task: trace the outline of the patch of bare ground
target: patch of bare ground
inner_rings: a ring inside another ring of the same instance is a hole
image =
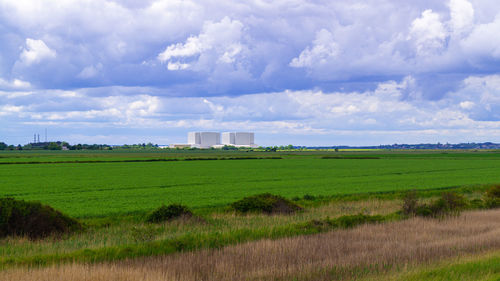
[[[442,220],[415,218],[404,221],[374,225],[364,225],[354,229],[337,231],[321,234],[274,240],[265,240],[227,247],[217,250],[207,250],[177,254],[161,257],[144,258],[118,262],[86,265],[82,264],[74,264],[35,269],[13,269],[0,272],[0,280],[18,281],[23,280],[94,280],[98,281],[137,280],[322,280],[346,280],[355,279],[368,272],[384,271],[390,268],[424,264],[447,258],[500,249],[500,210],[466,212],[459,217]]]

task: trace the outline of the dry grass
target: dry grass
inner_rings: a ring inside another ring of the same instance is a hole
[[[171,255],[163,257],[146,258],[110,263],[87,265],[78,264],[64,265],[38,269],[16,269],[0,272],[0,280],[18,281],[23,280],[76,280],[114,281],[119,280],[279,280],[337,280],[352,279],[369,271],[383,271],[395,266],[402,267],[415,264],[423,264],[445,258],[500,249],[500,210],[463,213],[461,217],[448,219],[443,221],[417,218],[405,221],[376,225],[365,225],[354,229],[330,232],[324,234],[274,240],[265,240],[228,247],[218,250],[209,250]]]

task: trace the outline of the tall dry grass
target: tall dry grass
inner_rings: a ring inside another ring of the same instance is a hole
[[[0,280],[18,281],[23,280],[76,280],[114,281],[121,280],[284,280],[341,280],[352,279],[369,271],[383,271],[393,266],[403,267],[414,264],[423,264],[440,259],[490,250],[500,249],[500,210],[467,212],[460,217],[441,220],[416,218],[404,221],[375,225],[365,225],[354,229],[329,232],[324,234],[274,240],[265,240],[228,247],[218,250],[209,250],[171,255],[163,257],[146,258],[110,263],[87,265],[78,264],[64,265],[38,269],[17,269],[0,272]]]

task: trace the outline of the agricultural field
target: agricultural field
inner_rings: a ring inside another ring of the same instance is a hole
[[[395,237],[378,237],[383,241],[393,241],[409,234],[391,233],[388,229],[411,229],[422,223],[422,231],[433,231],[434,237],[421,232],[409,246],[415,252],[433,250],[421,247],[423,237],[444,249],[453,241],[453,251],[445,251],[436,259],[430,254],[428,258],[415,258],[409,253],[382,261],[375,258],[335,268],[336,259],[320,258],[325,262],[307,266],[294,259],[281,261],[291,270],[283,273],[279,269],[259,270],[259,262],[244,275],[223,275],[220,280],[246,280],[251,277],[257,280],[336,280],[333,276],[314,271],[319,268],[328,268],[346,280],[359,278],[400,278],[411,275],[414,281],[428,273],[418,267],[424,263],[431,264],[465,254],[483,257],[486,249],[500,251],[500,228],[497,210],[477,212],[471,208],[455,222],[451,221],[447,226],[438,220],[406,220],[400,215],[402,197],[410,190],[416,190],[425,203],[434,200],[446,191],[456,192],[472,202],[483,199],[485,190],[500,182],[500,151],[389,151],[385,150],[355,151],[281,151],[275,152],[253,151],[181,150],[117,151],[85,151],[10,151],[0,152],[0,197],[39,201],[81,221],[85,228],[77,233],[34,240],[24,237],[0,237],[0,279],[17,280],[39,279],[40,275],[56,276],[59,269],[79,277],[82,263],[95,264],[96,275],[80,280],[127,280],[111,272],[101,272],[111,263],[114,268],[123,266],[122,261],[131,265],[132,276],[153,276],[150,280],[156,280],[158,272],[142,272],[140,264],[182,263],[214,256],[220,257],[223,263],[225,250],[235,254],[242,250],[249,255],[267,255],[265,251],[253,254],[249,252],[253,244],[274,249],[293,246],[292,256],[302,256],[303,246],[321,244],[321,240],[333,235],[337,242],[354,233],[362,239],[367,232],[374,240],[382,232]],[[302,211],[292,214],[240,214],[231,209],[230,204],[244,197],[264,193],[281,195],[302,207]],[[183,204],[193,210],[194,218],[154,224],[145,222],[145,217],[162,204]],[[498,273],[498,267],[490,266],[499,255],[495,252],[485,257],[483,270],[492,276]],[[186,276],[181,280],[197,280],[199,276],[191,272],[163,271],[164,275]],[[445,267],[467,268],[466,261],[435,265],[436,272]],[[381,262],[389,267],[375,268],[381,274],[371,276],[366,269]],[[33,266],[41,268],[25,275],[19,273]],[[304,255],[304,260],[312,261],[316,257]],[[407,261],[403,264],[396,262],[401,256]],[[211,269],[199,263],[200,270]],[[403,266],[411,271],[395,270]],[[220,273],[207,272],[205,277]],[[255,276],[255,272],[262,272],[263,276]]]
[[[494,152],[477,153],[469,152],[444,154],[440,152],[390,153],[370,152],[366,153],[304,152],[291,153],[233,152],[228,153],[208,151],[181,153],[175,151],[171,153],[122,153],[118,152],[90,153],[12,153],[0,154],[2,163],[17,163],[0,165],[0,195],[29,200],[37,200],[50,205],[70,215],[83,218],[146,212],[164,203],[181,203],[194,208],[222,207],[245,196],[266,192],[277,194],[290,198],[306,195],[325,196],[396,191],[415,189],[431,189],[500,182],[500,153]],[[103,161],[94,163],[73,163],[68,161]],[[199,159],[228,159],[224,160],[203,160]],[[250,158],[277,158],[273,159],[254,159]],[[143,162],[122,162],[133,160]]]

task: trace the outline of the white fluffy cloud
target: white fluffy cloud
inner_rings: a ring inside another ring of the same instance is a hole
[[[31,87],[31,85],[29,82],[18,79],[14,79],[10,81],[0,78],[0,90],[22,90],[27,89]]]
[[[211,64],[224,63],[231,63],[235,62],[236,58],[242,51],[243,47],[241,42],[243,31],[243,24],[237,20],[232,20],[228,17],[224,17],[220,22],[213,22],[209,21],[204,23],[202,30],[198,36],[191,36],[183,43],[170,44],[165,50],[158,55],[158,59],[163,63],[168,63],[168,70],[183,70],[191,67],[192,68],[199,71],[204,70]]]
[[[43,60],[47,59],[56,58],[56,52],[47,46],[44,41],[27,38],[26,41],[26,46],[23,50],[20,55],[21,62],[27,65],[32,65],[30,64],[38,63]]]
[[[453,31],[458,33],[462,32],[466,32],[470,30],[473,26],[474,22],[474,9],[472,5],[469,1],[465,0],[450,0],[449,4],[450,12],[450,24]]]
[[[417,54],[425,56],[434,54],[441,51],[443,49],[445,41],[447,34],[444,26],[440,19],[439,14],[435,13],[431,10],[425,10],[420,17],[414,20],[411,25],[409,35],[409,39],[414,40]]]
[[[290,66],[295,67],[313,67],[318,64],[324,64],[331,60],[335,59],[335,58],[339,52],[339,45],[335,41],[332,35],[327,29],[322,29],[316,33],[316,37],[312,44],[312,47],[308,47],[300,53],[299,57],[295,58],[290,62]]]
[[[483,63],[489,63],[484,61],[488,58],[500,59],[500,40],[499,36],[494,35],[500,28],[500,13],[493,22],[483,24],[479,24],[473,28],[470,34],[465,38],[461,41],[461,45],[467,55],[468,59],[478,64]]]

